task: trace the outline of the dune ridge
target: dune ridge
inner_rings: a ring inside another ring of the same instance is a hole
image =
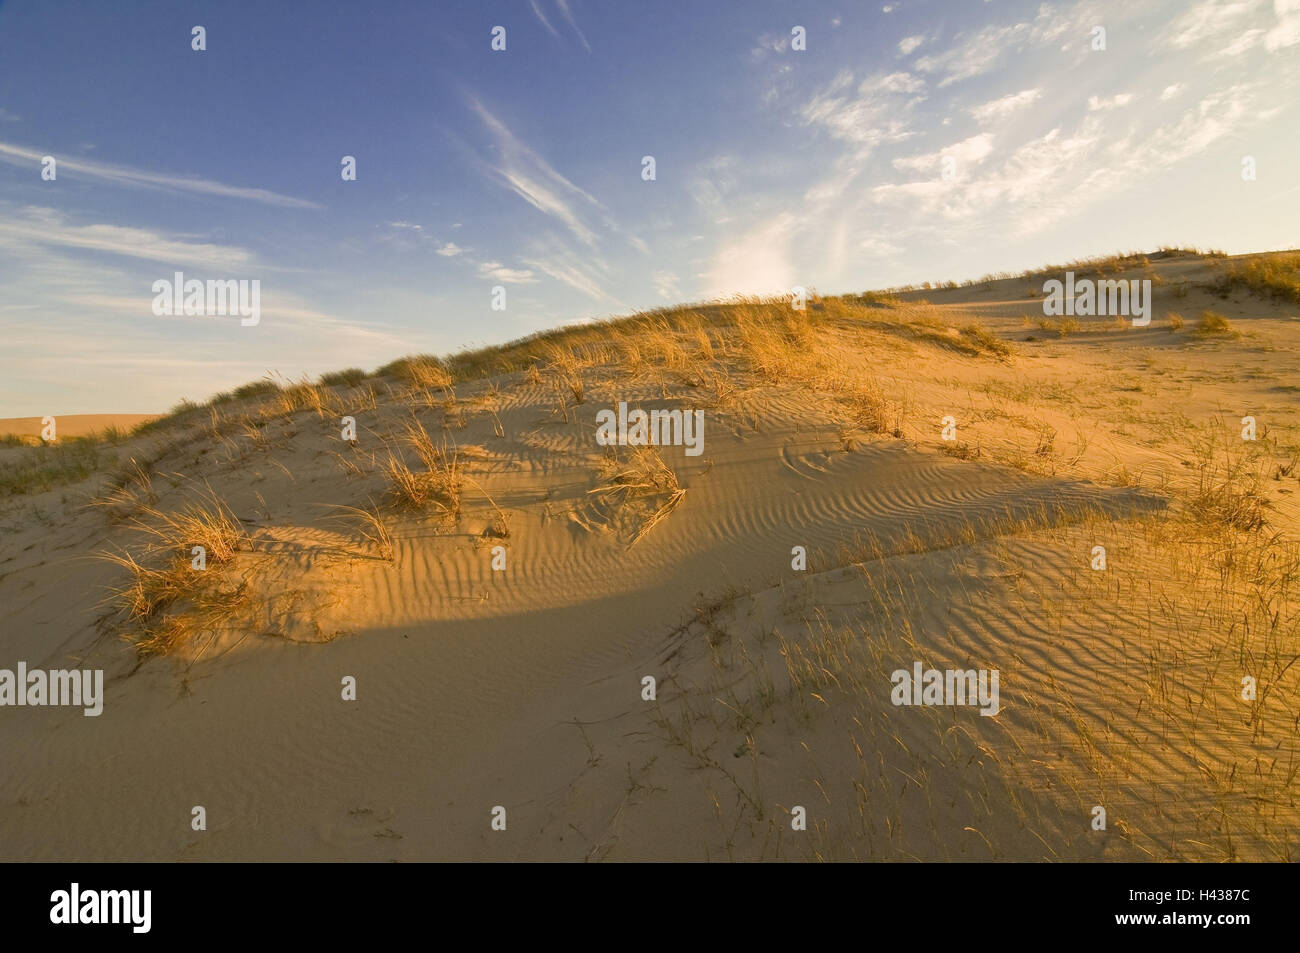
[[[1266,285],[1286,264],[1170,250],[1069,265],[1078,273],[1152,279],[1157,301],[1152,324],[1044,317],[1041,273],[859,295],[701,304],[571,328],[469,355],[403,358],[371,375],[349,371],[314,382],[263,381],[149,422],[74,459],[58,447],[0,447],[0,593],[8,610],[0,662],[104,668],[105,714],[92,720],[62,709],[0,710],[10,769],[0,781],[0,844],[25,860],[1292,860],[1296,849],[1300,624],[1292,588],[1297,577],[1297,303]],[[914,665],[1000,671],[1001,711],[891,705],[890,672]],[[619,405],[704,411],[703,454],[689,457],[680,446],[601,447],[596,412]],[[207,809],[207,831],[190,828],[193,806]],[[490,828],[493,807],[507,808],[507,830]],[[192,569],[192,546],[205,546],[207,568]],[[356,678],[356,701],[341,698],[343,678]],[[1257,421],[1256,440],[1241,439],[1243,417]],[[1243,676],[1257,679],[1257,697],[1241,698]],[[791,829],[793,808],[805,809],[807,830]],[[1207,311],[1227,325],[1197,331]]]

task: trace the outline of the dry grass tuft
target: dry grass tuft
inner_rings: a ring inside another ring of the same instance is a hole
[[[613,528],[630,538],[629,546],[641,540],[670,515],[684,500],[687,490],[681,487],[675,472],[667,465],[656,447],[635,447],[624,457],[613,447],[602,463],[600,473],[601,485],[589,490],[590,503],[572,513],[573,520],[588,529]]]
[[[435,445],[425,429],[418,421],[413,420],[407,423],[403,437],[408,449],[414,453],[420,466],[414,468],[410,467],[399,452],[395,454],[391,449],[384,469],[387,477],[390,497],[399,505],[412,509],[425,510],[432,507],[444,518],[453,520],[459,516],[463,481],[461,467],[455,447],[449,450],[445,442],[442,446]]]
[[[1239,332],[1236,331],[1225,316],[1212,310],[1204,310],[1201,315],[1195,332],[1199,337],[1222,336],[1238,336]]]

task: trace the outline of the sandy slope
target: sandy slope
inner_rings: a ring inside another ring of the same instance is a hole
[[[1300,835],[1295,799],[1297,671],[1295,601],[1277,577],[1295,530],[1294,469],[1266,483],[1268,534],[1214,530],[1199,537],[1184,510],[1211,462],[1248,453],[1252,467],[1284,466],[1295,446],[1297,309],[1256,299],[1206,300],[1247,332],[1241,338],[1197,339],[1158,320],[1148,329],[1097,326],[1063,338],[1035,327],[1042,304],[1022,296],[1028,281],[924,294],[936,307],[815,312],[825,323],[765,373],[744,333],[715,326],[708,355],[643,339],[638,362],[616,334],[572,368],[543,356],[536,372],[500,374],[439,392],[385,380],[339,392],[337,408],[268,414],[253,428],[237,419],[256,405],[228,404],[123,444],[118,459],[150,459],[153,478],[111,508],[81,505],[112,492],[106,476],[8,501],[0,517],[0,665],[104,667],[105,712],[1,707],[0,847],[7,858],[108,860],[747,859],[1284,859]],[[208,570],[246,582],[250,599],[230,624],[204,631],[168,657],[138,657],[128,622],[104,600],[128,577],[96,553],[115,549],[144,554],[143,503],[173,513],[212,490],[250,537],[231,566]],[[595,435],[595,413],[623,399],[640,408],[698,406],[706,411],[704,454],[661,451],[686,495],[643,539],[630,541],[666,493],[616,507]],[[465,488],[455,520],[389,503],[383,464],[413,417],[462,462]],[[891,706],[889,672],[912,665],[1000,670],[1002,711]],[[1007,359],[946,345],[947,323],[974,311],[1016,350]],[[880,382],[897,434],[861,427],[850,383]],[[388,560],[344,506],[379,505],[395,541]],[[1243,449],[1234,427],[1249,412],[1266,428],[1266,439]],[[1237,698],[1243,671],[1270,689],[1256,706]],[[1172,278],[1206,272],[1201,261],[1157,263]],[[341,414],[357,417],[357,446],[340,441]],[[959,443],[939,440],[941,416],[959,419]],[[583,403],[561,400],[574,373],[583,381]],[[1110,567],[1093,573],[1088,555],[1102,542]],[[192,806],[206,807],[208,830],[190,830]],[[791,830],[792,806],[807,808],[808,831]],[[1108,830],[1091,830],[1093,806],[1107,807]],[[489,828],[494,806],[508,809],[507,831]],[[807,547],[808,570],[791,569],[793,546]],[[344,676],[357,678],[357,701],[339,698]],[[642,700],[643,676],[657,678],[658,701]],[[1194,289],[1177,303],[1190,320],[1199,306]],[[494,545],[506,546],[507,570],[492,570]],[[509,537],[490,534],[504,512]]]

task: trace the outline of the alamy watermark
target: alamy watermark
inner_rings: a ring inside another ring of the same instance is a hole
[[[61,706],[84,707],[83,716],[96,717],[103,711],[103,670],[28,670],[26,662],[19,661],[16,670],[0,669],[0,706]]]
[[[1045,316],[1132,316],[1132,325],[1136,327],[1148,326],[1151,321],[1151,280],[1105,280],[1081,279],[1076,282],[1073,271],[1066,271],[1064,283],[1057,279],[1048,279],[1043,286],[1043,312]]]
[[[700,410],[691,411],[673,410],[652,410],[648,412],[640,409],[628,410],[627,401],[620,401],[616,410],[606,408],[596,414],[597,427],[596,440],[601,446],[684,446],[686,456],[699,456],[703,451],[704,412]]]
[[[151,307],[155,316],[215,316],[240,315],[242,326],[256,326],[260,321],[260,279],[231,279],[213,280],[185,279],[182,272],[175,272],[173,281],[161,278],[153,283],[152,291],[156,294]]]
[[[50,923],[58,925],[97,924],[130,924],[133,932],[139,934],[148,933],[151,928],[151,890],[82,890],[78,883],[72,882],[69,890],[56,890],[51,895]]]
[[[999,694],[999,670],[974,670],[924,670],[921,662],[915,661],[911,671],[904,669],[895,670],[891,675],[891,701],[896,706],[905,705],[932,706],[979,705],[981,716],[994,716],[1000,711]]]

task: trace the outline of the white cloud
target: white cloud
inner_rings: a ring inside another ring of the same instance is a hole
[[[321,208],[317,203],[282,195],[268,190],[233,186],[207,179],[158,173],[55,155],[59,176],[71,171],[75,175],[84,175],[130,187],[154,188],[251,200],[274,206],[297,208]],[[0,142],[0,160],[19,166],[39,166],[44,153],[14,145]]]
[[[1039,100],[1042,94],[1042,89],[1035,88],[1025,90],[973,107],[969,111],[973,118],[980,124],[984,124],[1001,119]]]
[[[865,79],[852,90],[852,73],[843,71],[801,108],[801,116],[805,124],[823,126],[833,137],[855,144],[859,155],[864,155],[881,144],[901,141],[914,134],[906,118],[907,110],[925,97],[919,96],[925,85],[924,80],[904,72],[874,75]]]
[[[798,223],[788,212],[733,239],[728,239],[718,248],[708,271],[702,276],[706,283],[705,295],[724,298],[737,294],[758,294],[787,293],[797,283],[789,252],[792,235]]]
[[[1033,20],[1006,26],[992,26],[959,35],[955,44],[948,49],[919,58],[914,66],[922,72],[943,74],[938,84],[940,88],[991,72],[998,67],[1014,62],[1021,50],[1031,47],[1044,47],[1072,36],[1086,38],[1093,12],[1084,5],[1078,5],[1067,12],[1045,3],[1039,7]]]
[[[909,55],[922,45],[926,41],[923,35],[907,36],[899,42],[898,47],[901,54],[905,56]]]
[[[653,280],[656,292],[661,298],[674,302],[682,300],[678,277],[673,272],[661,270],[654,273]]]
[[[1010,51],[1030,35],[1031,27],[1027,22],[1008,27],[988,27],[971,36],[962,43],[944,51],[922,57],[916,61],[916,69],[926,73],[945,73],[938,86],[945,87],[959,81],[984,74],[1006,60]]]
[[[106,224],[68,225],[64,213],[51,209],[28,206],[17,220],[0,221],[0,239],[15,239],[21,242],[99,252],[160,262],[168,265],[202,266],[230,271],[246,270],[253,264],[253,256],[246,250],[238,247],[183,240],[145,229]]]
[[[1215,55],[1220,57],[1229,56],[1237,56],[1253,48],[1265,35],[1266,31],[1261,28],[1243,31],[1238,35],[1226,46],[1220,49]]]
[[[438,248],[436,253],[441,256],[448,257],[453,257],[463,253],[463,249],[458,246],[453,242],[448,242]]]
[[[1265,37],[1264,46],[1270,52],[1300,43],[1300,0],[1274,0],[1273,9],[1278,21]]]
[[[1165,102],[1177,96],[1184,88],[1183,83],[1176,83],[1165,87],[1160,96],[1160,101]]]
[[[1236,2],[1222,2],[1218,0],[1206,0],[1184,13],[1170,25],[1168,40],[1174,47],[1184,49],[1202,45],[1217,37],[1221,38],[1236,30],[1241,20],[1255,11],[1258,5],[1256,0],[1240,0]]]
[[[548,245],[538,245],[546,250],[533,258],[525,258],[523,262],[591,298],[622,307],[622,303],[615,297],[607,292],[602,285],[603,274],[607,269],[603,261],[588,255],[580,256],[564,250],[557,251]]]
[[[927,172],[939,169],[944,158],[955,159],[959,170],[980,163],[992,153],[993,137],[987,133],[982,133],[932,153],[908,158],[896,158],[892,164],[897,169]]]
[[[696,203],[716,221],[725,219],[725,196],[738,185],[738,181],[733,171],[736,166],[735,158],[726,154],[716,156],[704,162],[695,170],[687,184],[687,190]]]
[[[508,268],[498,261],[487,261],[479,263],[478,270],[480,277],[508,283],[529,283],[537,280],[531,271],[525,270]]]
[[[492,114],[475,98],[470,103],[494,137],[502,158],[500,166],[488,166],[491,172],[514,193],[540,211],[562,222],[578,240],[589,246],[596,244],[596,235],[579,210],[589,208],[604,211],[597,200],[556,171],[538,154],[518,140],[503,123]]]
[[[536,17],[553,37],[560,39],[559,34],[551,24],[544,14],[536,0],[529,0],[532,11]]]
[[[1101,112],[1090,112],[1070,134],[1058,127],[1017,147],[1005,160],[996,163],[986,160],[967,181],[945,182],[931,178],[925,181],[877,186],[869,193],[877,208],[863,214],[873,219],[897,211],[903,224],[894,240],[933,240],[961,235],[960,226],[970,226],[978,235],[982,222],[1006,222],[1012,236],[1021,239],[1074,215],[1111,193],[1131,188],[1160,171],[1202,153],[1216,142],[1242,134],[1250,125],[1268,122],[1282,107],[1269,83],[1243,84],[1206,96],[1171,122],[1150,124],[1139,133],[1116,136]]]
[[[1109,98],[1090,96],[1087,103],[1089,111],[1106,111],[1124,107],[1135,98],[1132,94],[1122,93]]]
[[[576,22],[568,5],[568,0],[556,0],[559,9],[566,20],[577,35],[584,48],[591,53],[591,48],[585,35]]]
[[[755,45],[751,50],[751,56],[757,59],[761,59],[772,53],[782,53],[789,49],[790,35],[774,34],[762,34],[757,39]]]

